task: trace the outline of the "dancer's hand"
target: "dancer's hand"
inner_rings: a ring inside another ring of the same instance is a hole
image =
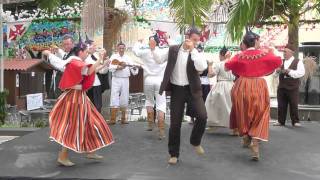
[[[208,72],[207,77],[210,78],[214,77],[216,75],[213,70],[212,65],[213,64],[209,64],[208,67]]]
[[[228,51],[227,52],[225,55],[226,59],[230,59],[231,57],[231,53],[232,52]]]
[[[289,75],[290,69],[285,69],[284,72],[284,74]]]
[[[42,51],[42,55],[49,56],[50,53],[51,55],[51,51],[47,50],[43,50],[45,51]]]
[[[156,46],[156,41],[152,38],[150,38],[149,42],[149,46],[151,50],[154,50]]]
[[[105,58],[106,60],[106,55],[107,53],[105,49],[100,49],[99,52],[99,60],[100,58],[103,62]]]
[[[103,61],[103,66],[107,66],[108,67],[109,66],[111,61],[110,61],[109,57],[106,57]]]
[[[105,62],[106,62],[108,67],[110,66],[111,62],[110,58],[107,56]]]
[[[194,44],[191,40],[187,39],[186,39],[184,43],[185,43],[185,45],[186,49],[187,49],[191,52],[194,48]]]
[[[288,75],[290,70],[288,69],[281,69],[280,72],[280,74]]]
[[[52,53],[58,53],[59,47],[55,45],[51,45],[50,50]]]

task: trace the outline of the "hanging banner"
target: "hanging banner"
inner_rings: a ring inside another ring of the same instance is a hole
[[[79,29],[79,21],[73,20],[64,20],[60,21],[50,21],[36,22],[32,22],[27,30],[24,34],[18,41],[17,43],[21,46],[23,46],[27,49],[29,49],[33,51],[42,51],[46,49],[48,49],[53,45],[60,46],[62,39],[64,35],[68,34],[74,37],[74,39],[77,39],[77,33]]]
[[[7,25],[7,31],[6,29],[7,37],[7,42],[10,43],[11,41],[15,41],[19,39],[25,34],[28,28],[31,23],[31,21],[25,21],[23,22],[8,22]]]

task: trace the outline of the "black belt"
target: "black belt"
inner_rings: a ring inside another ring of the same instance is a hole
[[[191,85],[185,85],[183,86],[172,84],[173,87],[182,88],[186,89],[191,87],[189,86]]]

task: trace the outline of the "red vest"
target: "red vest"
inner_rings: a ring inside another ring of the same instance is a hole
[[[92,87],[95,78],[95,74],[93,73],[90,75],[82,75],[81,72],[82,70],[85,66],[90,67],[91,65],[84,64],[86,63],[84,62],[79,60],[73,59],[75,60],[72,60],[67,64],[64,72],[60,81],[59,86],[60,89],[63,90],[69,89],[76,85],[81,84],[83,90],[87,90]]]
[[[236,55],[230,60],[225,63],[225,67],[230,70],[235,74],[239,76],[246,77],[260,77],[268,75],[272,73],[277,68],[281,66],[282,62],[280,57],[275,55],[271,52],[265,49],[263,50],[246,50]]]

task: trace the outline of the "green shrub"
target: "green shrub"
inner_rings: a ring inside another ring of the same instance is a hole
[[[23,122],[21,125],[21,127],[25,127],[23,128],[29,127],[29,124],[27,122]]]
[[[41,119],[37,119],[39,120],[35,121],[35,127],[38,128],[43,128],[47,126],[47,123]]]
[[[0,126],[2,126],[4,124],[5,118],[7,114],[6,109],[6,98],[9,94],[8,90],[5,89],[4,91],[0,92]]]

